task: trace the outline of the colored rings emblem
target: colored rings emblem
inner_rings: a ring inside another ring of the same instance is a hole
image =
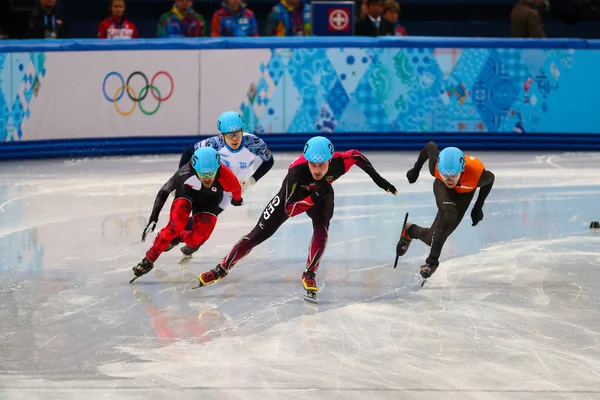
[[[153,115],[158,111],[162,103],[170,99],[174,91],[174,81],[171,75],[165,71],[160,71],[154,74],[150,81],[142,71],[135,71],[128,76],[126,81],[119,72],[112,71],[106,75],[103,82],[103,94],[107,101],[113,103],[117,113],[123,116],[128,116],[132,114],[138,105],[141,112],[146,115]],[[107,83],[112,76],[120,80],[120,85],[112,96],[107,91]],[[143,102],[148,96],[149,93],[157,103],[156,107],[152,110],[146,110],[143,106]],[[132,102],[132,107],[128,110],[123,110],[118,106],[120,101],[124,97],[125,93]],[[170,85],[161,88],[166,90],[159,90],[156,83],[157,78],[162,75],[168,79]],[[132,79],[137,76],[142,79],[144,83],[138,91],[133,87]]]
[[[318,163],[323,162],[327,159],[327,155],[323,154],[312,154],[310,157],[312,162]]]

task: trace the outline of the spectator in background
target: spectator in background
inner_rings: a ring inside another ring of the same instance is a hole
[[[360,20],[367,16],[367,11],[368,9],[366,3],[367,0],[355,0],[355,8],[357,12],[357,19]]]
[[[0,1],[0,39],[4,39],[9,38],[2,32],[6,32],[11,21],[11,7],[9,1]]]
[[[400,7],[398,3],[394,0],[386,0],[383,7],[383,18],[388,21],[392,23],[395,27],[395,36],[407,36],[407,31],[403,26],[399,24],[398,20],[400,11]]]
[[[395,25],[382,17],[383,5],[383,0],[367,0],[367,16],[360,20],[356,25],[356,36],[370,36],[374,37],[376,36],[395,35]]]
[[[55,11],[56,0],[39,0],[38,4],[34,9],[30,17],[27,37],[34,39],[46,39],[67,38],[67,29],[65,19],[63,15]]]
[[[510,18],[511,22],[511,34],[513,38],[546,38],[540,14],[540,10],[548,6],[547,0],[520,0],[512,9]]]
[[[274,6],[271,12],[267,17],[266,36],[307,36],[311,34],[310,15],[310,6],[303,0],[281,0],[278,4]]]
[[[240,0],[225,0],[222,4],[222,8],[214,13],[212,21],[212,37],[233,37],[258,36],[257,23],[254,14],[251,10],[247,9],[245,4]]]
[[[192,9],[192,0],[175,0],[173,7],[170,11],[162,15],[159,21],[157,32],[157,36],[162,38],[171,37],[199,37],[206,36],[206,25],[203,17]]]
[[[138,38],[138,33],[136,27],[133,23],[126,19],[125,8],[125,0],[112,0],[109,6],[109,17],[100,23],[98,30],[98,38],[117,39],[125,39]]]

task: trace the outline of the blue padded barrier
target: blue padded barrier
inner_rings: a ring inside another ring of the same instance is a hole
[[[346,133],[327,135],[339,151],[353,148],[372,151],[419,151],[428,141],[433,140],[441,147],[456,146],[466,150],[474,150],[547,151],[600,151],[600,135],[582,135],[538,134],[509,136],[505,134],[491,134],[479,135],[439,133],[431,134],[381,134]],[[71,158],[128,155],[169,154],[179,154],[189,145],[207,137],[200,136],[170,136],[168,137],[150,137],[33,141],[13,142],[0,145],[0,160],[40,159],[47,158]],[[272,151],[280,151],[301,152],[305,142],[314,135],[310,134],[269,134],[261,136]]]
[[[45,40],[8,40],[0,42],[0,52],[47,52],[70,51],[121,51],[144,50],[181,50],[226,49],[279,48],[363,48],[367,47],[382,48],[424,48],[428,47],[439,48],[528,48],[551,49],[585,49],[589,47],[587,39],[543,39],[470,38],[432,37],[412,37],[380,37],[376,38],[362,37],[295,37],[221,38],[165,39],[140,39],[124,41],[114,41],[98,39],[60,40],[49,41]]]

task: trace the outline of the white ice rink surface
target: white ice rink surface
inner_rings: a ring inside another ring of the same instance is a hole
[[[141,260],[155,234],[145,244],[139,241],[157,191],[177,168],[178,156],[13,162],[0,164],[0,400],[11,399],[547,399],[600,399],[600,237],[588,230],[590,220],[600,220],[600,154],[475,153],[496,176],[496,183],[484,207],[485,220],[472,228],[469,213],[446,244],[438,271],[421,290],[417,271],[428,253],[425,244],[415,242],[395,270],[392,266],[401,220],[408,210],[413,222],[428,226],[435,216],[431,177],[423,170],[419,182],[410,186],[403,175],[412,165],[418,153],[366,153],[381,174],[399,188],[397,197],[382,192],[357,166],[335,183],[336,207],[327,249],[318,276],[320,305],[309,305],[302,300],[301,279],[312,229],[305,214],[288,220],[277,233],[238,264],[224,281],[192,292],[197,274],[215,266],[240,236],[250,231],[268,200],[276,193],[293,154],[276,154],[276,167],[245,196],[245,206],[225,210],[213,235],[189,265],[179,265],[179,249],[161,255],[153,271],[130,286],[131,268]],[[159,228],[167,222],[171,197],[159,218]]]

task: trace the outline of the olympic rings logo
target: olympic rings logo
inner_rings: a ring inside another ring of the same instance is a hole
[[[318,163],[326,161],[327,157],[327,155],[325,154],[312,154],[310,157],[312,162]]]
[[[145,115],[154,115],[159,109],[162,103],[170,99],[174,91],[174,81],[171,75],[165,71],[156,72],[150,81],[143,72],[139,71],[132,72],[125,81],[123,77],[119,72],[113,71],[106,75],[103,82],[103,94],[107,101],[113,103],[117,113],[123,116],[128,116],[132,114],[138,105],[141,112]],[[107,92],[107,82],[112,75],[120,80],[120,85],[111,97]],[[170,90],[161,92],[155,84],[157,78],[162,75],[170,81]],[[147,98],[149,92],[157,102],[156,107],[152,110],[147,110],[142,106],[142,101]],[[120,110],[118,103],[126,93],[133,104],[129,110]],[[138,92],[129,84],[135,76],[141,77],[145,83]]]

